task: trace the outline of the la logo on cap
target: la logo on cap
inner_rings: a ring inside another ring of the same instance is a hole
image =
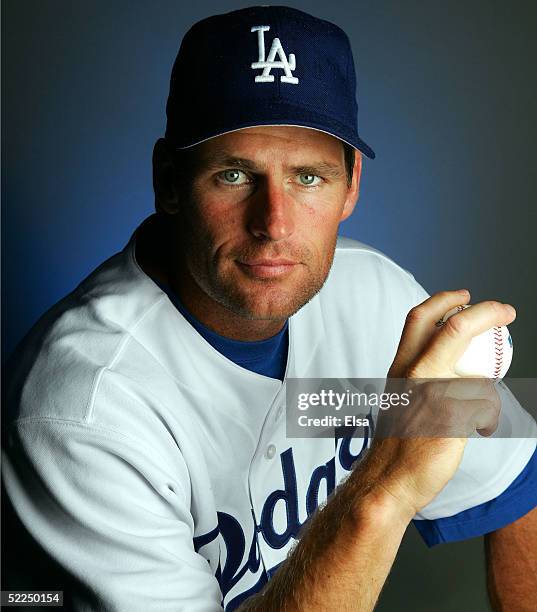
[[[251,64],[251,69],[263,69],[263,73],[259,75],[255,76],[255,82],[274,82],[274,75],[270,74],[272,68],[279,68],[285,70],[285,75],[280,75],[280,81],[293,84],[297,84],[300,80],[291,74],[296,68],[296,59],[294,54],[290,52],[288,60],[279,38],[275,37],[272,42],[268,57],[265,60],[265,47],[264,32],[270,30],[270,26],[261,25],[251,27],[251,32],[258,32],[258,42],[259,60]],[[277,54],[279,57],[279,61],[275,60]]]

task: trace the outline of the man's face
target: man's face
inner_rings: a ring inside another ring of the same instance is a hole
[[[310,300],[323,285],[332,263],[339,223],[351,213],[357,196],[360,170],[359,154],[351,189],[347,183],[342,142],[320,131],[296,127],[263,126],[235,131],[209,140],[199,145],[190,203],[181,202],[177,220],[181,229],[181,249],[194,291],[200,289],[210,298],[237,315],[250,319],[284,320]]]

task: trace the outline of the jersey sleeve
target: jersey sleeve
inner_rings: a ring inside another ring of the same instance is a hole
[[[440,543],[459,541],[486,534],[501,528],[515,521],[526,514],[537,506],[537,452],[535,450],[528,463],[507,489],[491,500],[448,517],[431,520],[414,520],[413,523],[427,545],[431,547]]]
[[[193,543],[194,524],[189,509],[189,492],[187,479],[178,477],[187,469],[184,465],[173,471],[160,461],[158,451],[146,447],[145,443],[117,431],[74,421],[29,417],[15,422],[9,428],[3,450],[3,472],[5,489],[15,512],[28,533],[51,563],[59,566],[75,579],[76,590],[70,594],[69,609],[78,611],[97,610],[125,610],[145,612],[205,612],[222,610],[220,589],[206,559],[194,551]],[[30,558],[25,562],[30,566],[34,560]]]
[[[498,429],[492,436],[485,438],[477,434],[469,439],[460,466],[451,480],[435,499],[416,516],[413,522],[427,545],[432,546],[444,542],[458,541],[486,534],[510,524],[537,506],[537,454],[536,449],[537,427],[534,420],[504,383],[500,382],[496,387],[501,401],[501,411]],[[421,303],[430,296],[416,281],[415,304]],[[509,432],[515,432],[526,437],[509,437]]]

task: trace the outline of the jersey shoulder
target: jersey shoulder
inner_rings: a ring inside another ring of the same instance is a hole
[[[415,304],[427,298],[428,294],[416,280],[413,274],[397,263],[390,257],[378,249],[360,241],[340,236],[337,241],[333,265],[328,280],[328,286],[337,285],[339,290],[345,289],[349,292],[359,295],[362,300],[375,296],[400,302],[404,302],[405,306],[411,303]]]
[[[380,250],[363,242],[343,236],[338,236],[334,263],[341,266],[349,263],[354,264],[358,257],[371,265],[377,264],[388,268],[392,268],[392,271],[410,279],[414,279],[413,275],[408,271],[402,267],[386,254]]]
[[[143,324],[144,319],[162,303],[165,297],[158,287],[137,268],[132,256],[132,243],[104,262],[79,284],[77,288],[54,305],[39,319],[16,349],[6,364],[5,374],[8,381],[4,390],[4,400],[7,410],[6,418],[11,421],[27,418],[59,419],[85,423],[103,374],[113,369],[121,355],[128,351],[136,351],[138,364],[144,349],[136,341],[136,332]],[[150,358],[146,357],[145,367],[149,367]]]

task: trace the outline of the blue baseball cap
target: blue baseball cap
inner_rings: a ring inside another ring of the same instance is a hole
[[[167,122],[165,137],[176,149],[185,149],[216,136],[243,128],[266,125],[307,127],[327,133],[349,144],[373,160],[375,153],[358,135],[355,67],[350,42],[344,31],[334,24],[288,6],[255,6],[209,17],[194,24],[184,36],[172,70],[169,95],[166,106]]]

